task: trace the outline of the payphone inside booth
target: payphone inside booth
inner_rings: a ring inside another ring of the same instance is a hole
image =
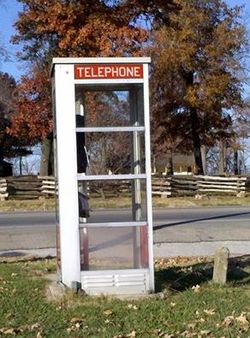
[[[54,100],[54,131],[56,155],[56,179],[58,186],[58,250],[60,265],[61,281],[69,287],[79,285],[89,294],[142,294],[154,292],[151,183],[148,75],[149,58],[53,58],[52,73]]]

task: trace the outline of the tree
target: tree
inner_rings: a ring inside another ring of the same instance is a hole
[[[33,68],[31,75],[23,76],[17,88],[18,94],[18,99],[16,103],[16,113],[12,118],[12,125],[9,131],[11,135],[18,137],[28,144],[30,145],[34,145],[42,140],[43,156],[41,157],[40,172],[41,175],[45,175],[52,174],[52,131],[53,127],[52,122],[52,104],[49,73],[48,69],[42,69],[38,66]]]
[[[18,33],[12,38],[14,43],[24,42],[23,51],[21,55],[22,59],[38,62],[50,62],[52,57],[58,56],[66,57],[89,56],[103,56],[140,55],[141,42],[146,40],[147,36],[146,30],[135,26],[132,21],[134,17],[139,14],[130,11],[128,6],[115,1],[91,0],[78,1],[70,0],[66,1],[60,0],[51,1],[46,2],[42,0],[17,0],[24,5],[24,11],[19,14],[19,18],[15,26]]]
[[[170,13],[168,17],[168,24],[161,27],[155,31],[153,36],[154,44],[152,51],[153,60],[152,85],[153,116],[152,123],[155,131],[154,138],[156,145],[165,140],[164,144],[171,150],[178,149],[187,151],[193,149],[197,174],[203,174],[201,150],[202,145],[212,146],[217,140],[222,138],[226,139],[233,135],[231,116],[229,110],[243,106],[242,91],[243,87],[242,74],[243,65],[242,60],[246,47],[246,33],[245,28],[240,19],[241,7],[229,8],[222,0],[192,0],[188,1],[177,0],[178,11]]]
[[[25,149],[26,143],[18,137],[14,137],[9,134],[9,129],[11,126],[11,117],[15,111],[15,103],[17,98],[16,83],[13,77],[6,73],[0,72],[0,167],[4,166],[4,158],[8,158],[23,155],[30,153]]]
[[[52,123],[50,93],[49,77],[48,72],[52,57],[62,56],[66,57],[85,56],[83,57],[101,56],[141,55],[141,45],[147,38],[147,33],[145,29],[136,26],[132,21],[136,14],[132,12],[119,2],[96,0],[69,1],[61,0],[50,1],[36,0],[17,0],[25,6],[15,25],[17,33],[13,38],[13,43],[23,43],[23,50],[20,56],[23,60],[29,60],[33,65],[31,76],[24,77],[19,88],[21,99],[18,112],[13,122],[13,134],[27,134],[32,142],[42,141],[45,146],[44,150],[49,148],[45,145],[51,145],[50,139]],[[46,174],[42,169],[40,174]],[[44,85],[40,86],[42,80]]]
[[[16,87],[16,83],[13,77],[6,73],[0,72],[0,162],[2,162],[5,157],[9,157],[14,155],[14,148],[16,140],[8,135],[7,129],[10,125],[10,118],[14,111],[14,100]]]

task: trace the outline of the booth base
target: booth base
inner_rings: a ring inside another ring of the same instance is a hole
[[[87,294],[92,295],[144,295],[149,293],[153,290],[150,290],[149,275],[149,270],[145,269],[132,269],[130,270],[119,270],[91,271],[87,271],[81,272],[81,287]]]

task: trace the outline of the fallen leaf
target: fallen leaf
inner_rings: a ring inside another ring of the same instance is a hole
[[[196,327],[197,323],[191,323],[187,325],[187,328],[190,330],[192,330]]]
[[[198,321],[197,319],[197,322],[204,323],[205,321],[205,319],[201,317]]]
[[[249,322],[246,317],[245,313],[242,313],[240,316],[235,318],[235,319],[239,324],[241,329],[245,331],[247,331],[249,328]]]
[[[70,322],[73,324],[80,323],[84,322],[83,321],[83,320],[84,319],[75,317],[73,318],[72,318]]]
[[[0,329],[0,333],[4,334],[5,335],[15,335],[19,333],[22,333],[23,331],[24,330],[20,327],[18,328],[2,328]]]
[[[235,318],[232,316],[229,316],[225,317],[222,323],[222,325],[228,327],[234,323]]]
[[[12,335],[16,335],[16,332],[14,328],[11,328],[3,330],[3,332],[2,333],[7,335],[8,334]]]
[[[201,336],[207,336],[212,332],[209,330],[201,330],[200,332]]]
[[[35,324],[30,325],[30,330],[33,331],[39,329],[40,329],[40,324],[39,323],[35,323]]]
[[[206,313],[208,315],[214,315],[215,314],[215,310],[214,309],[210,309],[206,310],[205,308],[204,313]]]
[[[192,286],[192,290],[196,293],[200,291],[200,285],[197,284],[196,286]]]
[[[111,310],[105,310],[103,313],[107,316],[109,316],[113,314],[113,311]]]
[[[188,338],[197,337],[197,333],[191,332],[187,330],[186,330],[181,333],[180,334],[181,338],[182,337]]]
[[[5,318],[8,319],[9,319],[15,315],[11,312],[10,312],[6,314]]]

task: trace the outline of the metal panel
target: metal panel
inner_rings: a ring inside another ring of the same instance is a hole
[[[145,226],[146,224],[146,222],[144,221],[132,221],[130,222],[110,222],[88,223],[81,223],[79,224],[80,228],[91,227],[124,227],[128,226],[132,227],[141,226]]]
[[[102,85],[101,84],[105,85],[104,84],[108,85],[109,84],[122,84],[124,83],[124,79],[90,79],[88,80],[75,80],[74,84],[84,84],[89,85],[98,84]],[[126,83],[129,84],[142,84],[143,82],[143,78],[141,79],[126,79]]]
[[[137,126],[116,127],[115,126],[113,127],[86,127],[76,128],[76,131],[79,132],[132,132],[134,131],[141,132],[145,131],[145,127]]]
[[[81,274],[81,279],[82,287],[86,292],[86,293],[91,295],[110,294],[130,295],[133,294],[146,294],[149,289],[149,272],[145,268],[140,270],[127,270],[125,273],[124,270],[110,271],[103,271],[95,272],[89,271]]]
[[[73,81],[74,78],[73,65],[55,65],[55,92],[56,114],[57,146],[58,179],[59,201],[60,238],[61,254],[61,264],[62,280],[67,286],[71,287],[71,281],[80,281],[80,254],[79,235],[78,212],[78,189],[76,179],[76,171],[77,173],[76,160],[75,113],[75,97]],[[67,100],[63,99],[67,96]]]
[[[79,174],[78,173],[77,178],[79,181],[88,181],[107,180],[129,180],[140,179],[144,179],[146,178],[146,174],[141,174],[135,175],[131,174],[125,175],[92,175]]]
[[[62,57],[55,57],[57,58],[53,58],[52,63],[55,64],[107,64],[117,64],[122,63],[120,64],[139,63],[149,63],[151,62],[151,58],[147,57],[125,57],[127,58],[121,57],[78,57],[74,58]]]
[[[148,65],[144,63],[144,102],[145,134],[145,138],[146,160],[146,172],[147,178],[146,182],[147,190],[147,209],[148,231],[148,247],[150,278],[150,289],[153,293],[154,289],[154,274],[153,251],[153,226],[152,203],[152,193],[151,170],[151,158],[150,153],[151,155],[150,134],[150,126],[149,103],[149,94],[148,71]]]

